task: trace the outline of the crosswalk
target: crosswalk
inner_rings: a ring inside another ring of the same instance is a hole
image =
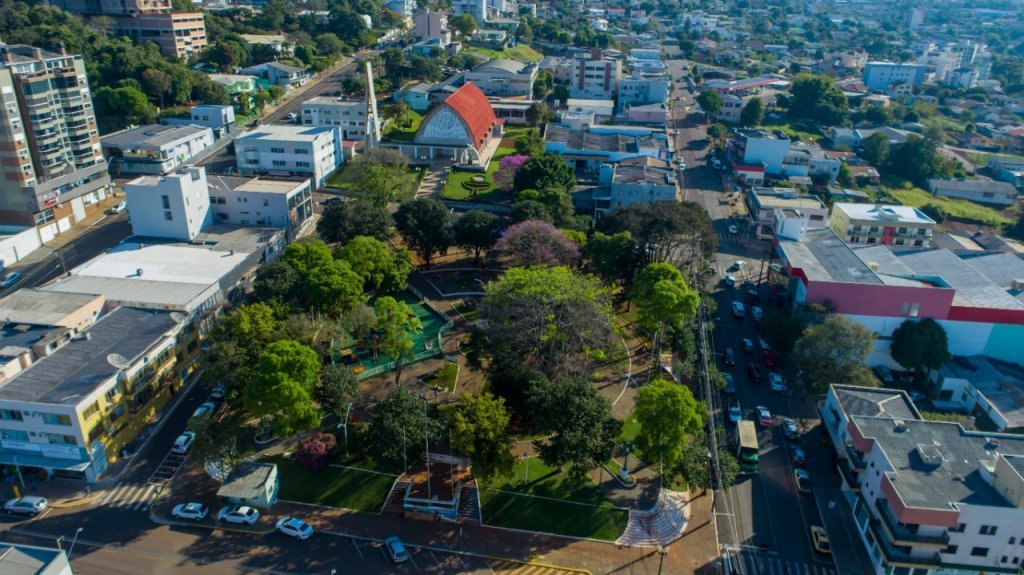
[[[832,563],[816,562],[812,564],[785,560],[769,554],[753,552],[741,552],[737,554],[729,554],[727,574],[732,575],[836,575],[836,571]]]
[[[158,496],[156,486],[149,484],[125,483],[119,483],[104,493],[96,500],[96,504],[107,507],[133,511],[147,511]]]
[[[488,564],[492,573],[503,575],[575,575],[578,571],[559,568],[560,567],[503,560],[489,560]]]

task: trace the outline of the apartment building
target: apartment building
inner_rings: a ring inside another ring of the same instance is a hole
[[[832,208],[830,227],[849,244],[876,244],[896,246],[930,247],[935,222],[916,208],[909,206],[856,203],[835,203]]]
[[[863,70],[863,82],[869,90],[888,91],[895,85],[905,84],[911,86],[921,86],[927,78],[928,72],[928,66],[919,64],[906,64],[876,61],[867,63]]]
[[[110,19],[115,31],[139,41],[152,41],[159,46],[163,55],[169,58],[187,58],[202,51],[207,44],[204,18],[202,12],[174,12],[171,0],[54,0],[49,3],[66,11],[87,16],[102,16]]]
[[[81,56],[49,52],[31,46],[0,44],[0,181],[0,223],[37,226],[45,242],[99,208],[98,203],[105,198],[110,181],[100,143],[84,62]]]
[[[247,178],[227,176],[208,176],[210,207],[214,223],[219,224],[271,226],[288,229],[289,238],[294,238],[296,232],[311,218],[313,213],[312,188],[310,179],[294,180],[275,180],[263,178]]]
[[[323,96],[317,96],[304,101],[301,106],[301,123],[308,126],[327,127],[339,127],[343,140],[362,140],[366,137],[367,121],[367,105],[365,100],[347,100]]]
[[[340,127],[316,127],[273,125],[265,125],[238,137],[235,141],[237,166],[240,173],[246,175],[312,176],[314,186],[318,188],[323,185],[327,177],[340,167],[343,161],[341,148],[342,140]]]
[[[670,88],[670,81],[662,74],[653,74],[645,73],[639,70],[635,70],[627,77],[622,77],[619,82],[618,91],[618,104],[620,111],[625,110],[627,106],[654,104],[663,104],[668,100]]]
[[[166,125],[152,124],[109,134],[102,138],[102,149],[109,160],[113,174],[168,174],[214,144],[214,137],[212,128],[195,125]]]
[[[203,228],[212,223],[209,194],[205,169],[201,167],[185,167],[172,174],[143,176],[126,183],[124,189],[134,235],[182,240],[193,240]]]
[[[518,96],[532,97],[534,83],[538,74],[538,69],[536,63],[526,63],[515,60],[498,58],[482,63],[464,75],[465,82],[474,84],[487,96],[501,97]]]
[[[614,99],[622,76],[622,63],[619,59],[603,58],[600,48],[595,48],[590,60],[575,60],[569,87],[570,96],[574,98],[589,99]]]
[[[846,520],[865,548],[865,553],[876,574],[940,574],[975,575],[1020,572],[1024,549],[1019,542],[1021,526],[1024,522],[1024,436],[966,430],[957,423],[925,420],[903,390],[865,388],[833,385],[820,408],[824,428],[830,438],[843,482],[841,503],[848,516]]]
[[[816,195],[802,194],[797,189],[781,188],[761,188],[753,187],[746,195],[746,202],[754,227],[754,231],[758,239],[772,238],[776,227],[775,223],[779,220],[777,213],[781,209],[787,212],[787,217],[791,214],[796,214],[798,219],[804,220],[804,228],[809,229],[825,227],[828,222],[828,208]]]
[[[448,25],[448,13],[444,11],[423,10],[415,13],[413,20],[414,26],[413,31],[413,35],[418,41],[433,40],[437,40],[442,46],[446,46],[452,42],[452,33]]]
[[[737,124],[740,122],[742,110],[745,104],[743,98],[735,94],[727,93],[722,95],[722,106],[721,111],[716,115],[716,120],[731,124]]]

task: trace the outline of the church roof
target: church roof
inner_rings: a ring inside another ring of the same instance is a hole
[[[480,89],[469,81],[443,101],[462,118],[473,137],[473,146],[480,146],[497,120],[490,102]]]

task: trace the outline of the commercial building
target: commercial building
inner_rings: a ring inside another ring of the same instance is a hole
[[[672,148],[670,140],[664,130],[639,126],[618,126],[596,125],[575,127],[559,124],[549,123],[544,131],[545,151],[558,154],[574,169],[582,171],[596,171],[600,169],[601,164],[620,162],[631,158],[648,157],[662,160],[666,160],[672,157]]]
[[[980,203],[1004,205],[1012,205],[1016,203],[1019,195],[1018,189],[1010,183],[987,179],[929,179],[928,184],[929,189],[934,195],[963,199]]]
[[[1013,157],[1001,156],[997,156],[989,160],[988,167],[996,176],[1001,181],[1007,182],[1019,189],[1024,188],[1024,160],[1019,160]]]
[[[589,60],[573,60],[572,75],[570,79],[569,90],[571,98],[588,99],[603,99],[610,100],[615,98],[622,73],[622,64],[620,60],[611,58],[605,58],[599,48],[595,48]]]
[[[314,186],[318,188],[323,185],[327,177],[339,168],[343,162],[341,129],[336,127],[317,127],[274,125],[265,125],[239,136],[235,141],[236,160],[239,172],[247,175],[301,176],[312,177]]]
[[[301,106],[301,123],[308,126],[327,127],[339,127],[343,140],[356,140],[361,141],[366,137],[367,121],[367,105],[365,100],[346,100],[322,96],[317,96],[304,101]]]
[[[674,169],[668,161],[647,157],[639,157],[624,160],[615,164],[604,164],[600,167],[599,186],[594,190],[592,198],[594,203],[594,217],[598,219],[610,211],[637,204],[651,204],[663,201],[675,202],[680,198]]]
[[[248,226],[269,226],[287,229],[289,239],[293,239],[295,235],[313,215],[312,186],[309,179],[293,180],[276,180],[260,178],[244,178],[225,176],[208,176],[210,208],[214,223]]]
[[[871,204],[867,203],[834,203],[829,226],[847,242],[853,244],[876,244],[902,246],[929,247],[935,222],[919,210],[911,206]]]
[[[1019,573],[1022,554],[1017,532],[1024,519],[1024,476],[1024,437],[1017,435],[965,431],[958,423],[924,420],[906,393],[901,390],[832,386],[821,406],[822,423],[834,449],[843,482],[841,504],[848,513],[846,521],[864,546],[864,554],[878,575],[900,573],[953,573],[967,575]]]
[[[77,55],[48,52],[28,45],[0,45],[0,210],[0,222],[19,225],[35,225],[49,239],[99,208],[98,203],[105,198],[110,181],[106,160],[103,156],[83,59]]]
[[[755,188],[750,189],[746,195],[747,206],[754,228],[754,232],[759,240],[772,237],[775,229],[773,225],[777,217],[775,213],[779,210],[788,210],[799,218],[804,220],[808,229],[824,227],[828,224],[828,208],[817,196],[802,194],[797,189],[781,188]]]
[[[6,543],[0,545],[0,572],[16,575],[74,575],[67,556],[61,549],[47,548],[16,544]]]
[[[618,104],[621,110],[625,110],[629,106],[666,103],[669,96],[670,82],[663,74],[649,74],[635,69],[632,74],[620,79],[618,89]]]
[[[526,63],[510,59],[493,59],[479,65],[464,75],[465,81],[472,83],[487,96],[507,97],[513,96],[533,97],[533,85],[538,73],[538,69],[536,63]]]
[[[105,299],[102,295],[76,294],[61,294],[23,287],[0,301],[0,315],[7,324],[48,327],[63,327],[71,329],[75,334],[84,331],[93,325],[104,309]]]
[[[959,411],[971,416],[987,418],[999,431],[1024,429],[1024,369],[1020,365],[981,356],[964,357],[957,356],[946,361],[938,370],[929,370],[928,377],[934,404],[940,409]]]
[[[214,144],[213,129],[196,125],[167,125],[151,124],[121,131],[104,136],[101,141],[102,148],[110,163],[111,170],[115,175],[128,174],[168,174]]]
[[[748,165],[763,166],[766,173],[780,176],[797,175],[804,176],[808,175],[810,168],[810,155],[805,153],[801,149],[791,154],[792,142],[787,138],[781,138],[766,130],[760,129],[740,129],[735,131],[735,136],[730,142],[730,154],[736,163]]]
[[[203,50],[207,44],[203,14],[199,12],[173,12],[172,0],[54,0],[51,4],[66,11],[87,16],[102,16],[110,19],[115,30],[138,41],[152,41],[159,46],[163,55],[169,58],[186,58]]]
[[[887,92],[892,90],[893,86],[903,84],[916,87],[921,85],[926,81],[928,73],[928,66],[917,64],[906,64],[874,61],[876,62],[869,62],[864,66],[862,79],[867,89]]]
[[[742,109],[745,104],[744,99],[736,94],[727,93],[722,95],[722,108],[715,118],[719,121],[731,124],[737,124],[740,122]]]
[[[124,189],[134,235],[190,241],[212,222],[208,189],[205,169],[200,167],[185,167],[172,174],[144,176],[128,182]]]

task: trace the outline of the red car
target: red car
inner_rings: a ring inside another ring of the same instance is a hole
[[[763,359],[765,366],[769,368],[774,368],[778,366],[777,361],[772,351],[763,351]]]

